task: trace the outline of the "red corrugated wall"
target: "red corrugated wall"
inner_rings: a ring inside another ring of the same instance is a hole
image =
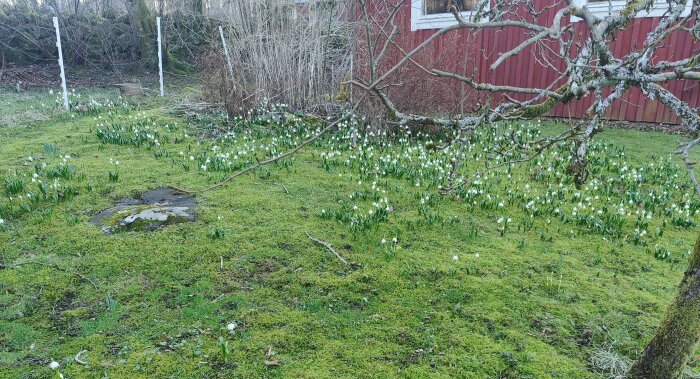
[[[528,37],[523,29],[507,28],[500,30],[490,29],[470,34],[465,30],[458,30],[441,37],[417,56],[415,61],[429,68],[436,68],[468,76],[472,75],[482,82],[496,84],[535,88],[543,88],[557,79],[558,74],[555,68],[561,69],[564,63],[555,59],[550,60],[554,67],[549,67],[542,58],[543,51],[531,48],[507,60],[493,71],[489,67],[500,53],[515,47]],[[483,101],[483,94],[476,93],[467,86],[450,79],[432,77],[415,65],[409,64],[398,72],[392,79],[393,86],[387,89],[397,106],[406,111],[437,114],[451,114],[467,112]],[[664,106],[657,101],[651,101],[645,98],[638,89],[632,87],[623,98],[616,101],[607,112],[608,119],[644,122],[677,123],[677,118]],[[659,18],[636,18],[633,24],[617,35],[613,47],[614,55],[621,57],[642,43],[646,35],[659,22]],[[398,46],[407,52],[430,37],[436,30],[425,30],[411,31],[411,17],[410,0],[405,0],[397,19],[399,34],[395,39]],[[655,60],[676,60],[700,51],[700,43],[693,42],[687,33],[676,32],[667,41],[666,45],[657,51]],[[673,81],[665,84],[674,94],[694,107],[700,107],[700,83],[688,81]],[[575,118],[581,117],[590,105],[590,98],[583,98],[564,105],[559,105],[549,114],[556,117]],[[543,11],[538,20],[542,24],[549,25],[556,12],[556,8],[546,9],[554,2],[543,0],[535,0],[536,7]],[[399,59],[401,54],[398,48],[392,47],[388,52],[380,71],[389,67]],[[355,74],[362,76],[361,64],[366,54],[363,47],[358,47]],[[577,33],[583,33],[584,27],[580,22],[576,24]],[[515,98],[526,99],[524,95],[514,95]]]

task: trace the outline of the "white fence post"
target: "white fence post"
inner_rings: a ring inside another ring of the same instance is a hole
[[[219,26],[220,35],[224,51],[225,56],[227,63],[229,71],[229,77],[231,81],[232,83],[234,79],[233,76],[233,69],[228,50],[226,41],[224,35],[222,26]]]
[[[159,65],[160,87],[160,96],[163,97],[164,95],[164,86],[163,75],[162,58],[162,54],[161,31],[161,18],[157,16],[157,26],[158,36],[157,40],[158,44],[158,53]]]
[[[58,18],[53,16],[53,23],[55,28],[56,36],[56,44],[58,51],[58,61],[60,68],[60,74],[62,82],[62,88],[64,107],[66,111],[69,111],[69,105],[67,91],[66,79],[65,75],[63,58],[62,53],[62,49],[60,36]]]

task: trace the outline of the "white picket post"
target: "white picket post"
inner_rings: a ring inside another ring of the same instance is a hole
[[[69,111],[69,106],[67,90],[66,79],[65,75],[63,58],[62,53],[62,49],[60,36],[58,18],[53,16],[53,23],[55,28],[56,36],[56,44],[58,51],[58,61],[60,68],[60,74],[62,82],[62,88],[64,107],[66,111]]]
[[[164,84],[163,77],[162,54],[161,31],[161,18],[157,16],[157,26],[158,36],[157,40],[158,44],[158,53],[159,65],[160,87],[160,96],[163,97],[164,95]]]
[[[225,56],[227,63],[229,71],[229,77],[232,83],[233,81],[233,69],[228,50],[227,44],[224,35],[222,26],[219,26],[220,35],[224,51]]]

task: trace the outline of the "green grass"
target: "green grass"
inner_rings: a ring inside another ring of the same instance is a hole
[[[175,119],[158,109],[126,110],[118,108],[73,116],[59,115],[0,128],[0,182],[22,181],[29,198],[3,193],[0,202],[0,264],[0,377],[41,378],[50,376],[49,362],[56,360],[67,378],[333,377],[589,378],[604,375],[590,366],[591,356],[602,349],[633,360],[651,336],[684,271],[685,255],[695,241],[697,216],[693,214],[675,224],[664,212],[673,203],[695,205],[683,169],[667,159],[680,137],[625,130],[608,130],[598,138],[613,144],[595,147],[597,178],[618,177],[612,186],[576,190],[561,174],[563,166],[547,173],[546,166],[565,158],[566,147],[535,162],[482,179],[484,194],[441,197],[437,192],[449,154],[425,148],[426,143],[379,139],[380,143],[354,145],[348,130],[308,147],[293,158],[239,178],[224,187],[198,195],[197,222],[169,227],[159,232],[106,235],[87,222],[92,215],[122,198],[165,185],[203,189],[258,158],[284,150],[308,133],[307,125],[275,126],[264,122],[239,124],[235,138],[215,141],[197,138],[200,126],[217,122],[213,117],[193,122]],[[614,214],[620,202],[635,199],[623,226],[602,231],[573,217],[575,192],[593,196],[608,187],[607,214]],[[559,219],[546,204],[531,218],[524,205],[561,181],[565,200],[555,204],[568,216]],[[634,239],[637,201],[649,201],[649,190],[669,190],[668,198],[645,206],[655,209],[645,236]],[[643,184],[632,186],[629,178],[621,179],[620,167],[636,168],[646,163]],[[336,257],[307,238],[306,232],[331,244],[351,264],[343,265]],[[98,138],[98,129],[124,124],[125,138]],[[2,93],[3,103],[22,102],[25,94]],[[374,204],[386,197],[391,210],[381,215]],[[468,159],[464,172],[473,172],[480,163]],[[228,342],[228,354],[223,358],[220,336]],[[87,367],[76,363],[73,358],[80,350]],[[497,218],[513,219],[504,232]],[[153,133],[142,131],[147,126],[158,130],[158,144]],[[544,125],[545,132],[557,131],[562,126]],[[238,323],[234,334],[226,330],[231,321]],[[265,360],[279,360],[279,366],[266,366]],[[49,185],[42,196],[38,181]],[[656,254],[660,245],[670,256]],[[96,289],[80,275],[95,281]]]

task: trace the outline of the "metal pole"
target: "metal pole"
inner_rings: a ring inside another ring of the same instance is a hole
[[[56,44],[58,51],[58,61],[60,68],[60,74],[62,82],[62,90],[64,106],[65,110],[69,112],[69,106],[67,90],[66,79],[65,75],[63,58],[62,53],[62,49],[60,36],[58,18],[53,16],[53,23],[55,28],[56,36]]]
[[[157,40],[158,44],[158,53],[159,65],[160,87],[160,96],[163,97],[164,95],[164,89],[163,72],[162,61],[161,26],[161,18],[157,16],[157,26],[158,36]]]

